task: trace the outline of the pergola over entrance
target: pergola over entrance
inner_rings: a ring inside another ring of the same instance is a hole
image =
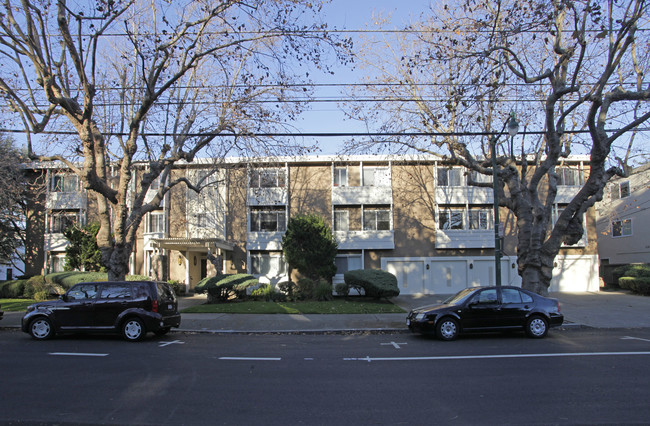
[[[204,277],[201,271],[201,261],[197,262],[197,256],[205,262],[206,256],[211,263],[216,259],[222,270],[217,269],[216,273],[222,273],[227,252],[232,252],[235,245],[219,238],[155,238],[150,241],[150,246],[155,249],[173,250],[180,253],[178,263],[179,267],[183,262],[185,265],[185,276],[186,290],[188,291],[192,288]],[[192,263],[189,259],[193,259]]]

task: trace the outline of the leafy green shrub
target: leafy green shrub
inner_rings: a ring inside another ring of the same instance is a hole
[[[294,294],[296,290],[296,284],[290,281],[282,281],[284,282],[280,282],[277,286],[279,291],[285,295],[286,299],[290,301],[294,301]]]
[[[42,301],[63,294],[65,291],[62,286],[51,281],[46,280],[44,276],[34,276],[28,279],[25,283],[24,289],[22,297],[29,299],[34,299],[38,301]]]
[[[389,298],[399,295],[399,289],[397,279],[394,275],[382,270],[353,270],[345,272],[344,277],[345,283],[351,288],[363,288],[366,296],[377,298]]]
[[[233,298],[246,298],[246,292],[249,287],[254,287],[259,285],[258,280],[252,276],[247,274],[227,274],[223,275],[218,275],[214,277],[206,277],[197,284],[194,291],[199,294],[204,293],[208,293],[208,303],[214,303],[223,302]]]
[[[620,287],[640,294],[646,295],[650,295],[650,277],[646,276],[641,276],[639,277],[621,277],[618,282]]]
[[[335,290],[337,294],[338,295],[343,296],[347,296],[349,295],[350,287],[345,283],[339,283],[335,285]]]
[[[332,284],[325,280],[321,278],[316,284],[314,288],[313,296],[314,300],[323,301],[333,300],[332,289]]]
[[[277,301],[281,300],[284,295],[276,290],[272,285],[264,283],[260,285],[260,287],[256,289],[251,292],[251,297],[254,299],[268,301]]]
[[[81,282],[88,282],[107,281],[108,277],[107,273],[103,272],[95,272],[73,271],[66,271],[64,272],[58,272],[49,274],[45,276],[45,281],[53,284],[57,284],[67,290],[74,285]]]
[[[173,289],[176,295],[180,295],[185,293],[185,285],[179,281],[177,280],[169,280],[168,282]]]
[[[23,279],[17,280],[11,280],[0,283],[0,298],[4,298],[13,299],[22,298],[23,296],[26,283],[27,280]]]
[[[315,288],[315,284],[313,280],[308,278],[300,278],[296,284],[296,288],[294,294],[296,300],[309,300],[313,299],[314,295]]]

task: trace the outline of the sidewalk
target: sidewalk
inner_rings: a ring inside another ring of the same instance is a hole
[[[377,332],[408,332],[405,322],[406,314],[364,314],[342,315],[317,314],[311,315],[286,315],[282,314],[268,315],[242,314],[198,314],[184,313],[182,317],[181,327],[177,331],[215,333],[296,333]],[[559,299],[565,319],[564,327],[619,328],[650,328],[650,297],[634,295],[621,291],[602,291],[597,293],[554,293],[550,295]],[[415,307],[439,303],[447,297],[444,295],[401,295],[391,300],[406,311]],[[23,312],[5,312],[4,319],[0,321],[0,328],[19,328]],[[196,295],[188,297],[179,297],[179,310],[195,305],[205,303],[206,295]]]

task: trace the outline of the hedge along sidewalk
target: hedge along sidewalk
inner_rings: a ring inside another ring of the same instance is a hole
[[[183,309],[180,313],[224,313],[247,314],[360,314],[405,313],[406,311],[389,301],[353,297],[344,299],[336,298],[331,301],[278,302],[268,301],[236,301],[224,303],[202,304]]]

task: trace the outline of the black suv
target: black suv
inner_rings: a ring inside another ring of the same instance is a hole
[[[168,283],[151,281],[124,281],[122,282],[88,282],[76,284],[57,300],[42,302],[30,305],[22,320],[22,330],[38,340],[52,338],[56,333],[77,332],[120,332],[127,341],[141,341],[149,330],[157,335],[164,335],[173,327],[179,327],[181,319],[178,309],[178,304],[173,290]]]

